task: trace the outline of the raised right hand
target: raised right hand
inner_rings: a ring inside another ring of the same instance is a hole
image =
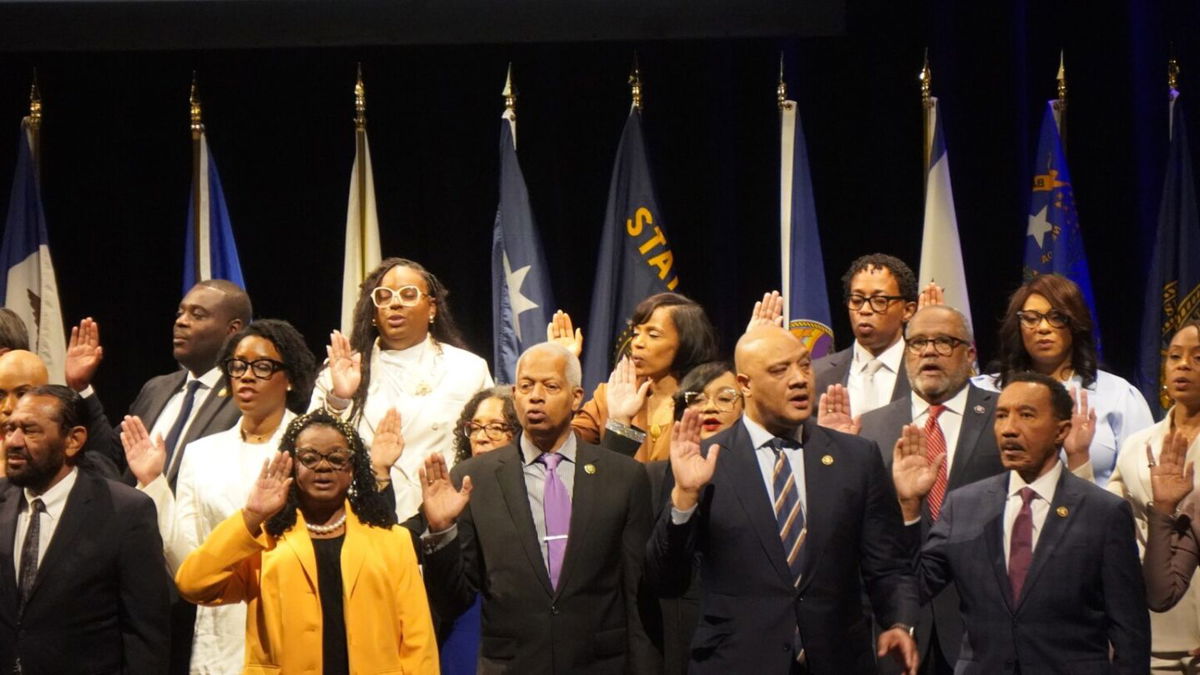
[[[261,525],[281,510],[286,505],[289,489],[293,481],[292,472],[293,461],[291,455],[284,451],[280,451],[272,458],[264,461],[259,475],[250,492],[243,510],[243,518],[249,530],[257,535]]]
[[[422,494],[423,510],[430,532],[442,532],[453,525],[468,503],[473,488],[470,476],[464,476],[461,490],[455,489],[450,479],[450,473],[443,456],[437,451],[428,456],[419,472]]]
[[[624,356],[615,366],[606,385],[606,401],[608,412],[608,418],[624,424],[629,424],[645,404],[651,382],[648,377],[639,387],[637,381],[636,368],[630,356]]]
[[[582,329],[574,328],[569,314],[561,310],[557,310],[547,326],[547,342],[555,342],[562,345],[572,352],[578,358],[582,353],[583,342]]]
[[[745,332],[749,332],[758,326],[783,326],[783,299],[779,291],[764,293],[762,300],[754,304]]]
[[[1188,442],[1184,434],[1177,431],[1169,431],[1164,438],[1162,451],[1156,463],[1149,444],[1145,445],[1151,480],[1153,507],[1164,514],[1173,515],[1179,503],[1192,491],[1194,484],[1194,467],[1192,462],[1186,462]]]
[[[714,474],[720,447],[714,444],[710,446],[708,456],[704,457],[700,451],[700,412],[690,407],[684,413],[680,421],[674,425],[671,436],[670,451],[670,463],[675,483],[671,496],[673,505],[680,510],[689,509],[698,502],[700,491],[711,481]]]
[[[64,371],[66,385],[79,393],[89,386],[103,358],[103,349],[100,344],[98,324],[88,316],[77,326],[72,328],[67,350]]]
[[[856,435],[861,431],[861,416],[853,416],[851,412],[849,394],[847,388],[840,384],[834,384],[829,386],[818,402],[818,425],[846,433]]]
[[[945,459],[945,453],[940,454],[931,459],[927,457],[927,441],[925,432],[921,427],[914,425],[905,425],[901,431],[901,435],[893,449],[893,481],[898,499],[902,502],[923,499],[932,489],[936,481],[941,466]]]
[[[120,425],[121,431],[119,435],[124,448],[127,464],[138,482],[139,486],[145,486],[161,475],[164,469],[166,454],[165,444],[161,434],[157,434],[152,438],[140,418],[136,416],[126,416]]]
[[[944,304],[944,288],[932,281],[924,288],[920,292],[918,298],[918,310],[923,309],[924,307]]]
[[[339,331],[334,329],[330,337],[330,343],[327,347],[328,362],[332,383],[331,391],[334,396],[343,399],[351,399],[358,390],[361,380],[361,363],[362,355],[352,349],[348,338]]]

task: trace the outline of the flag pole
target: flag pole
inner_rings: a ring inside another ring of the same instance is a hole
[[[35,67],[31,85],[29,99],[29,114],[27,121],[32,143],[32,156],[40,178],[41,167],[40,156],[40,131],[42,120],[42,103],[37,80],[37,72]]]
[[[786,107],[787,93],[787,86],[784,77],[784,55],[781,50],[779,61],[779,71],[777,88],[776,92],[777,96],[777,102],[778,106],[781,111]]]
[[[1065,154],[1067,147],[1067,121],[1066,117],[1067,105],[1067,86],[1065,74],[1065,55],[1064,50],[1060,50],[1060,62],[1056,77],[1057,83],[1057,99],[1054,103],[1054,110],[1058,123],[1059,133]]]
[[[931,72],[928,54],[928,48],[925,48],[923,66],[918,75],[922,103],[923,135],[924,140],[923,147],[923,160],[924,174],[923,183],[927,181],[929,167],[931,155],[933,135],[931,126],[933,103],[931,93]]]
[[[355,101],[355,115],[354,122],[355,126],[357,183],[355,187],[358,195],[359,245],[359,284],[365,279],[368,273],[366,255],[367,238],[366,169],[366,117],[365,86],[363,80],[361,62],[357,66],[357,77],[354,89]]]
[[[501,94],[505,102],[505,117],[508,118],[512,132],[514,149],[517,145],[516,128],[516,106],[517,92],[513,86],[512,69],[512,63],[509,61],[507,69],[506,82]]]
[[[628,80],[631,89],[632,105],[633,109],[640,113],[642,110],[642,83],[640,75],[640,70],[638,62],[637,52],[635,50],[633,60],[633,68]]]
[[[204,132],[201,103],[198,97],[196,72],[194,71],[189,95],[190,125],[192,144],[192,157],[193,179],[192,189],[193,223],[192,235],[193,239],[193,253],[194,275],[192,283],[200,282],[201,268],[201,241],[200,232],[202,197],[201,193],[202,149],[202,139]]]

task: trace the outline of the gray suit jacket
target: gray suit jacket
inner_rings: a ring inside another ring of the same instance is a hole
[[[847,385],[850,368],[853,358],[853,347],[829,354],[815,361],[813,365],[817,392],[819,396],[824,393],[830,385],[837,384]],[[906,400],[911,390],[907,377],[902,369],[897,375],[891,398],[892,402],[902,399]]]
[[[997,394],[968,384],[968,394],[953,460],[948,476],[947,492],[1003,472],[993,430],[993,423]],[[942,655],[949,664],[956,663],[963,632],[963,625],[959,607],[959,597],[952,582],[927,605],[923,606],[916,627],[916,634],[923,661],[927,658],[931,634],[935,626]],[[911,395],[863,415],[860,436],[877,442],[890,473],[893,457],[892,451],[903,426],[912,423]],[[931,521],[927,506],[922,505],[922,533],[927,534]]]

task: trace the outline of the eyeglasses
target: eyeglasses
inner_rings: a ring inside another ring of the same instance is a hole
[[[271,359],[258,359],[250,362],[236,358],[230,358],[223,362],[222,367],[224,373],[231,378],[242,378],[249,369],[256,378],[265,380],[270,378],[273,374],[286,368],[282,362]]]
[[[428,293],[423,292],[416,285],[408,285],[395,289],[380,285],[371,291],[371,297],[374,305],[378,308],[390,306],[397,297],[401,306],[412,307],[419,303],[422,297],[430,297]]]
[[[352,459],[352,454],[343,450],[336,450],[327,454],[320,453],[314,450],[298,450],[296,453],[296,460],[305,467],[311,470],[316,470],[323,460],[327,462],[332,469],[336,471],[340,471],[346,468],[350,463]]]
[[[856,294],[848,296],[846,303],[849,309],[857,311],[862,309],[865,304],[869,304],[872,310],[876,312],[882,312],[886,311],[892,302],[901,301],[906,299],[902,296],[873,295],[868,297]]]
[[[1031,310],[1020,310],[1016,314],[1023,327],[1030,328],[1037,328],[1041,323],[1043,319],[1053,328],[1065,328],[1071,321],[1070,316],[1063,312],[1055,309],[1045,313]]]
[[[968,342],[957,338],[946,336],[941,336],[934,338],[926,338],[920,337],[908,339],[906,343],[906,347],[909,352],[915,356],[919,356],[924,353],[926,347],[932,344],[936,353],[941,356],[950,356],[958,346],[968,344]]]
[[[726,387],[717,391],[711,400],[714,407],[720,412],[731,412],[741,396],[734,388]],[[687,407],[705,408],[710,403],[710,399],[704,392],[688,391],[682,394]]]
[[[512,433],[511,428],[507,425],[499,423],[491,423],[484,425],[477,424],[472,422],[464,422],[462,426],[462,430],[465,436],[469,438],[482,431],[489,440],[494,441],[500,441],[511,437]]]

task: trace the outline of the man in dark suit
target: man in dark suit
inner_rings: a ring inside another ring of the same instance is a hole
[[[77,470],[74,462],[87,438],[77,395],[66,387],[51,385],[34,388],[21,398],[6,425],[7,478],[0,480],[0,673],[161,673],[166,669],[169,647],[167,627],[169,586],[153,502],[130,487]]]
[[[900,657],[909,673],[916,670],[916,647],[909,632],[917,613],[916,589],[902,535],[903,526],[891,483],[875,443],[820,427],[811,419],[812,365],[803,343],[780,327],[756,327],[738,341],[735,357],[738,383],[746,405],[742,421],[700,444],[697,411],[689,409],[672,432],[671,473],[664,488],[671,502],[658,517],[647,551],[647,578],[664,596],[680,592],[691,579],[693,557],[700,555],[701,619],[692,641],[690,673],[874,673],[876,652]],[[870,623],[861,606],[864,581],[876,614],[888,627],[872,650]]]
[[[232,427],[240,417],[240,411],[221,386],[221,374],[216,359],[225,340],[250,322],[252,315],[250,299],[241,288],[226,280],[206,280],[195,285],[180,302],[173,327],[173,356],[182,368],[172,373],[155,377],[147,381],[130,407],[129,415],[139,417],[149,430],[167,441],[167,463],[163,471],[174,488],[184,449],[191,441]],[[88,419],[108,419],[91,382],[103,355],[97,323],[88,317],[72,329],[65,368],[67,385],[82,395]],[[117,426],[107,434],[89,439],[87,450],[105,454],[112,458],[121,471],[126,471],[127,465]]]
[[[578,358],[560,344],[544,343],[528,349],[517,363],[514,397],[522,431],[515,444],[466,460],[448,474],[439,452],[427,458],[422,476],[423,508],[430,532],[423,537],[425,581],[433,609],[443,618],[455,617],[471,605],[476,592],[482,594],[482,638],[478,664],[480,673],[605,673],[652,672],[655,663],[638,615],[637,593],[650,521],[649,483],[644,467],[629,457],[578,440],[571,429],[571,418],[583,401]]]
[[[936,520],[946,494],[962,486],[1004,472],[992,428],[996,394],[970,385],[970,376],[976,353],[966,319],[959,311],[944,305],[932,305],[917,311],[906,325],[905,373],[911,387],[911,394],[861,417],[860,436],[875,441],[883,453],[883,461],[890,473],[893,461],[893,450],[905,425],[913,424],[924,429],[934,455],[945,453],[932,493],[922,502],[921,515],[925,530]],[[950,673],[957,660],[963,629],[958,597],[951,582],[923,609],[916,626],[916,635],[922,659],[922,673]],[[881,664],[881,671],[889,672],[885,664]]]
[[[816,390],[817,394],[825,394],[831,385],[842,385],[848,390],[852,415],[861,415],[909,394],[909,384],[902,371],[903,355],[903,326],[917,308],[918,292],[915,275],[903,261],[886,254],[871,254],[860,257],[852,263],[842,279],[851,328],[855,339],[851,347],[825,356],[814,363]]]
[[[1058,381],[1036,373],[1017,373],[1001,393],[996,404],[994,434],[1006,472],[950,492],[921,549],[916,567],[923,601],[933,597],[949,582],[957,584],[965,630],[955,673],[1149,673],[1150,631],[1145,592],[1129,503],[1065,470],[1058,455],[1071,426],[1073,401]],[[925,433],[916,426],[908,426],[895,450],[895,484],[906,520],[921,518],[921,501],[934,484],[942,458],[928,459]],[[920,537],[920,527],[911,524],[907,533],[914,541]]]

